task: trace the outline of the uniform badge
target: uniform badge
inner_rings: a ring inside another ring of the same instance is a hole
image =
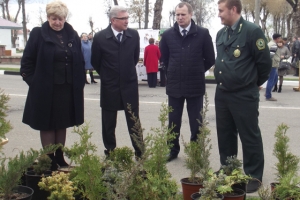
[[[259,50],[261,50],[265,49],[265,41],[261,38],[256,41],[256,45]]]
[[[72,47],[72,43],[69,43],[68,46],[71,47]]]
[[[235,57],[239,57],[241,55],[241,51],[238,49],[236,49],[233,53],[233,54]]]

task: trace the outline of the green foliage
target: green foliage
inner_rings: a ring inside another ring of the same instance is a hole
[[[76,189],[77,188],[73,186],[73,182],[69,180],[69,175],[68,173],[58,172],[56,171],[52,173],[52,176],[44,177],[41,180],[38,184],[39,187],[43,190],[50,191],[50,196],[46,199],[51,200],[76,200],[73,196]]]
[[[46,172],[44,171],[50,170],[52,160],[45,154],[40,155],[37,159],[37,162],[33,167],[34,172],[38,175],[41,175]]]
[[[133,158],[134,154],[133,150],[128,147],[124,147],[120,148],[116,148],[111,152],[110,153],[109,158],[112,162],[111,161],[113,167],[121,171],[123,171],[132,167],[133,163]]]
[[[237,156],[231,156],[233,157],[228,157],[226,161],[227,165],[222,166],[222,168],[217,172],[219,173],[213,173],[213,171],[209,169],[208,175],[208,179],[203,182],[203,186],[205,187],[200,189],[201,197],[202,200],[206,200],[213,199],[217,197],[217,193],[222,194],[227,194],[233,192],[233,190],[232,186],[235,184],[243,183],[247,183],[252,178],[249,176],[244,174],[241,168],[242,163],[240,163],[242,162],[235,157]]]
[[[163,179],[169,177],[169,173],[166,165],[167,161],[167,155],[169,155],[171,146],[170,141],[176,138],[174,133],[172,132],[173,128],[169,128],[167,123],[168,117],[169,112],[172,112],[172,108],[168,107],[165,103],[162,103],[158,119],[162,125],[158,128],[151,128],[152,133],[148,134],[144,141],[146,148],[145,153],[145,157],[144,168],[148,174],[152,174],[153,176],[157,175]]]
[[[170,151],[170,147],[167,142],[175,137],[172,133],[172,129],[169,129],[167,124],[168,114],[172,110],[167,105],[163,103],[159,117],[161,124],[160,128],[152,128],[150,133],[143,139],[143,133],[144,129],[141,127],[140,120],[132,113],[130,105],[127,106],[132,119],[135,123],[133,130],[134,134],[131,136],[142,150],[142,158],[137,160],[129,169],[122,171],[110,168],[105,170],[105,177],[110,181],[106,184],[110,191],[108,193],[107,191],[108,199],[116,199],[121,200],[125,199],[138,200],[142,199],[149,200],[170,200],[181,199],[177,194],[178,187],[175,180],[171,180],[171,175],[168,171],[166,166],[167,160],[167,156]]]
[[[201,126],[199,127],[200,132],[196,141],[192,141],[188,143],[187,143],[183,141],[184,147],[184,151],[186,155],[185,161],[185,165],[190,171],[190,175],[189,180],[194,183],[202,183],[203,181],[208,179],[208,173],[210,169],[210,161],[209,159],[210,155],[210,151],[212,147],[210,143],[211,139],[209,137],[210,133],[210,129],[208,127],[208,122],[206,119],[206,114],[208,111],[208,98],[207,94],[205,94],[204,99],[204,106],[201,112],[202,120],[202,122],[203,123],[199,122]]]
[[[8,121],[4,118],[7,116],[8,106],[7,104],[10,98],[9,97],[9,96],[4,94],[3,90],[0,89],[0,151],[2,147],[1,144],[2,139],[4,139],[6,138],[5,134],[9,132],[12,128],[12,127],[9,121]]]
[[[208,180],[203,181],[203,188],[200,188],[200,193],[201,195],[200,200],[207,200],[220,199],[218,198],[217,197],[217,189],[223,182],[225,178],[223,177],[223,173],[219,174],[213,173],[213,172],[211,169],[208,173],[209,176]]]
[[[290,171],[281,178],[280,183],[281,184],[276,185],[276,189],[275,187],[274,193],[277,199],[288,199],[299,200],[300,198],[300,188],[299,186],[300,182],[300,178],[295,171]]]
[[[232,156],[227,157],[226,164],[226,165],[221,166],[221,168],[226,175],[230,175],[235,169],[241,169],[242,165],[242,161],[238,159],[237,159],[236,155]]]
[[[75,143],[69,148],[65,147],[64,151],[69,157],[73,161],[77,164],[72,170],[70,175],[70,179],[74,182],[74,186],[78,188],[78,192],[84,197],[88,199],[97,200],[101,200],[105,197],[106,189],[104,185],[103,174],[102,170],[103,166],[100,157],[96,155],[97,149],[95,145],[90,142],[92,135],[92,131],[90,134],[88,130],[90,125],[85,123],[79,127],[74,127],[73,132],[78,134],[80,137],[80,141]]]
[[[261,185],[258,191],[259,198],[256,199],[261,200],[272,200],[272,193],[270,188],[266,186],[262,185]],[[247,198],[248,200],[248,197]]]
[[[281,179],[287,174],[291,172],[294,172],[298,170],[299,158],[295,155],[291,153],[289,147],[288,142],[289,144],[289,139],[286,133],[289,127],[284,124],[282,124],[278,126],[276,131],[275,134],[276,141],[274,145],[273,154],[277,159],[278,162],[275,165],[277,180],[277,181],[281,182]]]
[[[35,150],[31,149],[27,152],[21,151],[19,154],[12,158],[2,158],[1,160],[0,173],[0,194],[3,194],[5,200],[6,199],[10,199],[10,197],[12,193],[13,188],[17,186],[22,174],[26,169],[32,165],[39,155],[39,152]],[[6,163],[7,160],[7,165]]]

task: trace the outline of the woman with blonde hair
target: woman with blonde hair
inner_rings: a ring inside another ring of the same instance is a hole
[[[28,84],[29,88],[23,115],[23,123],[28,124],[32,129],[39,130],[42,146],[45,147],[52,144],[59,144],[64,145],[66,138],[66,129],[75,125],[81,125],[84,120],[83,112],[84,108],[83,90],[85,83],[85,73],[83,57],[81,51],[81,41],[77,33],[73,28],[66,20],[68,13],[68,9],[66,5],[60,1],[54,1],[46,5],[47,21],[40,27],[36,27],[31,31],[29,39],[25,48],[21,62],[21,66],[20,73],[24,81]],[[60,166],[67,166],[61,148],[48,155],[52,160],[52,170],[56,170]]]

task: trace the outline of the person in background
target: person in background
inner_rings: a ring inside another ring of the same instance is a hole
[[[252,177],[246,187],[246,191],[249,193],[257,191],[262,181],[264,166],[264,159],[263,144],[260,129],[258,125],[259,107],[259,88],[268,78],[272,66],[269,49],[267,45],[267,41],[260,27],[243,19],[241,15],[242,9],[242,4],[240,0],[218,0],[218,6],[219,16],[224,27],[217,32],[216,43],[217,55],[214,73],[217,84],[215,95],[215,104],[217,133],[220,158],[221,165],[226,165],[226,161],[229,156],[237,156],[238,152],[238,135],[242,144],[243,164],[244,172]]]
[[[297,66],[299,60],[300,54],[300,41],[299,43],[298,38],[296,35],[294,38],[293,36],[292,52],[292,66],[294,70],[295,71],[294,76],[299,76],[299,66]]]
[[[88,39],[92,44],[93,40],[93,33],[92,32],[88,34]]]
[[[102,112],[102,132],[103,142],[106,149],[104,152],[107,155],[116,148],[116,142],[115,131],[117,120],[117,110],[125,110],[127,125],[131,141],[135,151],[135,156],[138,158],[142,156],[141,150],[134,139],[130,136],[134,134],[133,129],[135,122],[131,119],[131,115],[128,111],[128,104],[130,104],[132,113],[139,119],[139,105],[138,82],[136,70],[136,66],[139,60],[140,46],[139,42],[140,38],[138,33],[136,30],[128,28],[129,15],[127,9],[121,6],[115,6],[110,11],[108,15],[110,20],[110,25],[105,29],[97,33],[94,38],[92,48],[92,64],[97,72],[100,76],[101,84],[100,104]]]
[[[213,66],[215,62],[215,57],[212,39],[207,29],[196,25],[192,19],[193,11],[192,6],[186,2],[180,2],[175,8],[176,22],[173,27],[164,32],[160,41],[160,48],[162,56],[161,60],[166,67],[167,75],[167,79],[166,92],[168,96],[168,105],[173,108],[173,111],[169,113],[169,126],[170,128],[174,126],[173,132],[177,134],[175,139],[171,141],[172,146],[168,161],[171,161],[177,158],[180,151],[180,146],[179,141],[183,110],[185,102],[186,101],[190,127],[191,141],[196,141],[199,133],[199,124],[202,120],[200,113],[203,107],[203,97],[205,93],[205,72]]]
[[[83,91],[85,83],[84,68],[84,62],[81,50],[81,42],[76,31],[72,27],[66,20],[68,13],[68,9],[66,5],[60,1],[54,1],[46,5],[47,21],[40,27],[35,27],[31,32],[21,60],[21,64],[20,73],[24,81],[28,84],[29,88],[24,110],[23,119],[23,123],[28,124],[32,129],[39,130],[42,146],[45,147],[52,144],[59,144],[64,145],[66,138],[66,131],[68,127],[79,126],[84,122],[84,106]],[[48,154],[52,161],[51,171],[58,168],[57,164],[61,167],[68,166],[64,159],[63,153],[61,147],[53,153]]]
[[[88,70],[90,75],[91,81],[91,83],[97,83],[94,78],[93,71],[94,70],[92,65],[91,64],[91,43],[88,39],[88,37],[86,33],[82,33],[81,38],[81,44],[82,42],[81,48],[85,63],[85,77]],[[87,77],[85,83],[87,84],[91,84],[87,81]]]
[[[280,61],[281,61],[284,59],[288,59],[290,56],[290,52],[288,48],[284,45],[284,43],[283,39],[279,39],[277,42],[277,46],[278,46],[277,50],[272,60],[273,66],[274,68],[275,66],[278,70],[279,82],[278,93],[281,93],[282,89],[283,79],[283,75],[284,77],[287,73],[287,69],[278,69],[279,65],[280,65]],[[275,85],[273,91],[274,92],[278,91],[277,90],[277,82],[276,80]],[[278,81],[278,78],[277,79]]]
[[[286,46],[290,52],[290,47],[289,43],[288,38],[285,37],[281,39],[283,39],[284,46]]]
[[[266,101],[277,101],[277,99],[273,97],[271,92],[273,87],[274,87],[273,91],[277,91],[277,87],[278,75],[277,73],[278,65],[275,64],[278,63],[274,61],[274,57],[273,55],[272,58],[272,67],[267,83],[265,95],[266,99]],[[277,45],[278,41],[281,40],[281,35],[277,33],[276,33],[272,35],[273,41],[272,39],[268,44],[268,46],[271,52],[275,52],[274,56],[276,54],[278,48]]]
[[[165,72],[165,68],[164,64],[161,60],[161,58],[159,62],[159,67],[158,69],[160,73],[160,77],[159,84],[160,87],[165,87],[166,77]],[[159,40],[156,40],[155,42],[155,46],[156,44],[159,48]]]
[[[146,68],[147,75],[147,79],[149,88],[155,88],[157,84],[157,76],[159,60],[161,55],[159,48],[157,45],[154,45],[154,40],[155,39],[151,38],[149,40],[149,45],[145,48],[144,55],[144,64]]]

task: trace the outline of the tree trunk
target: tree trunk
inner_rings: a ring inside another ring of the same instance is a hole
[[[292,18],[292,34],[299,37],[300,35],[300,12],[299,5],[297,11],[293,13]]]
[[[145,0],[145,22],[144,29],[148,29],[148,25],[149,19],[148,21],[149,11],[149,0]]]
[[[152,28],[155,29],[160,29],[160,26],[162,17],[161,12],[162,12],[163,0],[156,0],[154,7],[154,13],[153,24]]]
[[[23,31],[24,43],[24,47],[26,46],[27,40],[27,28],[26,24],[27,24],[26,20],[25,5],[25,0],[22,0],[22,17]]]
[[[118,0],[114,0],[114,5],[118,5]]]

